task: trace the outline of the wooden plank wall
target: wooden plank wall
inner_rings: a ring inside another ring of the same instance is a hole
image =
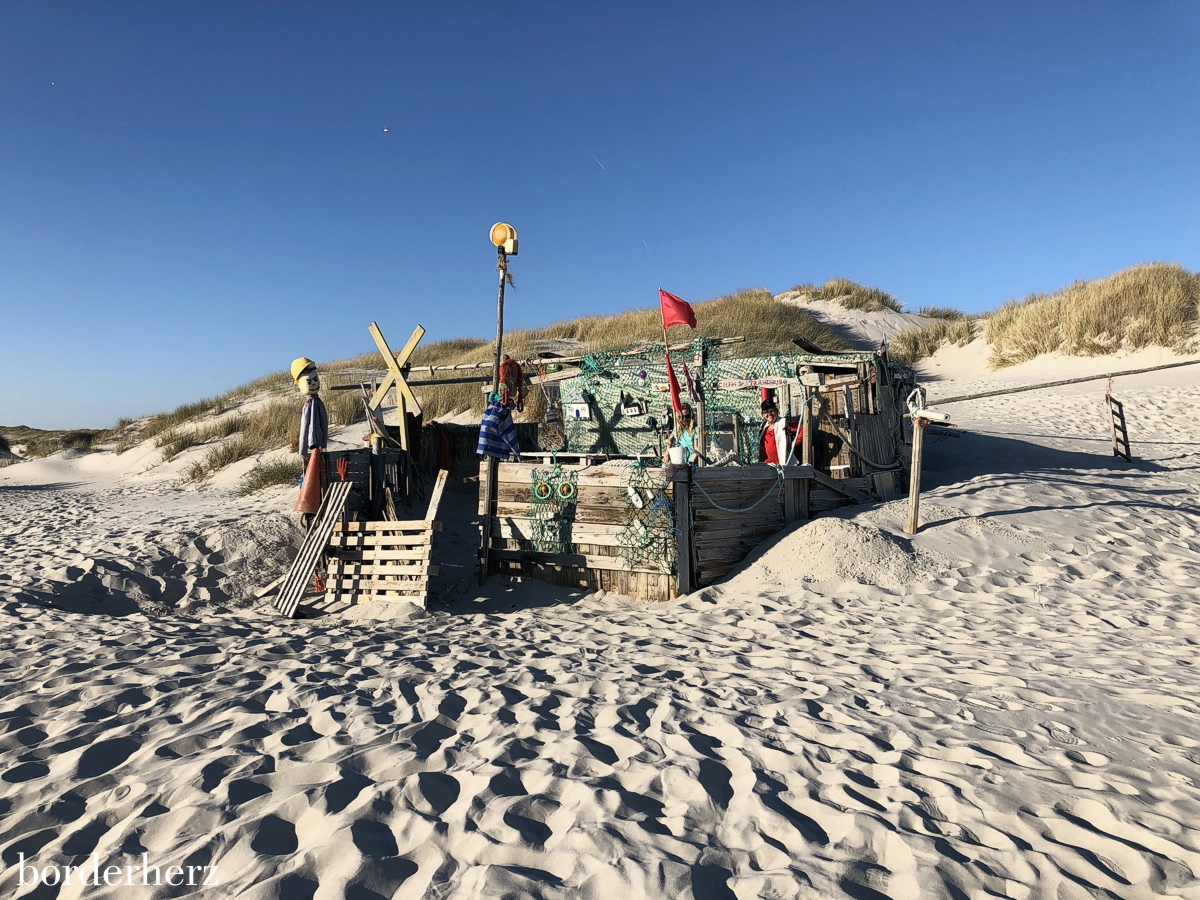
[[[833,419],[844,434],[850,434],[846,419],[845,391],[842,386],[820,389],[825,411]],[[860,474],[858,461],[844,443],[836,457],[830,461],[831,469],[829,473],[834,478],[852,477]],[[860,382],[851,386],[852,400],[856,413],[867,408],[866,403],[867,386]],[[818,431],[840,437],[837,431],[822,419],[817,426]],[[837,466],[849,466],[849,469],[831,468]]]
[[[777,488],[779,480],[775,469],[765,464],[724,468],[700,467],[693,470],[693,483],[691,491],[693,515],[693,552],[695,557],[697,585],[703,587],[726,575],[766,538],[785,527],[785,513],[782,493]],[[725,511],[731,509],[746,509],[763,497],[767,497],[747,512],[737,513]]]
[[[629,569],[620,558],[619,537],[629,504],[623,478],[627,460],[600,465],[562,465],[563,470],[577,471],[577,498],[572,532],[575,554],[536,553],[532,547],[533,528],[530,516],[532,469],[549,469],[542,463],[500,463],[497,468],[497,508],[492,524],[490,555],[493,573],[524,576],[564,586],[616,592],[648,601],[664,601],[677,595],[677,578],[650,567]],[[670,483],[664,488],[668,501],[674,499]],[[481,490],[479,515],[485,515]]]
[[[845,390],[842,385],[820,389],[826,412],[837,424],[836,430],[823,420],[817,426],[818,431],[839,436],[848,435],[863,454],[889,469],[898,467],[889,416],[878,412],[870,412],[874,407],[870,384],[864,380],[850,386],[855,413],[852,425],[847,416]],[[832,466],[848,466],[848,469],[832,468],[828,474],[837,479],[851,478],[859,490],[867,490],[868,476],[878,470],[866,464],[844,444],[832,462]],[[829,508],[818,505],[816,509]]]

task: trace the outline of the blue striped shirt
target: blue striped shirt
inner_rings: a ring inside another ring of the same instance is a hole
[[[507,460],[511,451],[518,461],[520,456],[517,434],[509,409],[499,402],[495,401],[490,403],[482,419],[477,451],[478,455]]]

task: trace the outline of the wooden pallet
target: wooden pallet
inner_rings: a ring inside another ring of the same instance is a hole
[[[1113,455],[1124,459],[1128,462],[1132,462],[1131,452],[1124,413],[1122,403],[1110,395],[1106,397],[1111,416],[1111,432],[1113,448]]]
[[[429,577],[438,573],[430,563],[432,536],[437,523],[420,520],[341,523],[334,529],[330,542],[326,586],[326,600],[332,602],[364,603],[376,599],[403,600],[425,607]]]
[[[333,530],[329,543],[326,588],[326,602],[363,603],[378,599],[409,602],[424,608],[428,597],[429,578],[437,573],[437,567],[430,564],[433,532],[440,530],[441,523],[434,519],[448,473],[443,470],[439,474],[425,519],[339,523]]]

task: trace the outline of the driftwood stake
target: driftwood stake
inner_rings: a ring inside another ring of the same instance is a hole
[[[906,531],[910,534],[917,534],[919,527],[919,499],[924,431],[928,420],[915,416],[912,419],[913,426],[909,505],[909,513]]]

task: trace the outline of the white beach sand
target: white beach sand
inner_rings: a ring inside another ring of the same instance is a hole
[[[1200,897],[1200,366],[1118,380],[1113,393],[1125,402],[1136,462],[1111,457],[1101,382],[947,407],[965,434],[928,440],[920,535],[903,535],[903,501],[827,514],[772,538],[729,580],[664,606],[498,579],[426,614],[287,622],[247,598],[282,567],[295,541],[281,525],[293,490],[231,500],[227,484],[185,492],[135,451],[23,463],[0,471],[0,895],[36,896],[19,884],[19,855],[42,866],[84,863],[94,852],[102,865],[216,866],[220,887],[38,887],[36,897],[232,896],[298,898],[896,898]],[[923,365],[931,400],[997,385],[1152,364],[1170,354],[1146,353],[1123,359],[1045,359],[990,376],[967,350],[950,348]],[[442,587],[471,572],[470,495],[450,493],[443,559],[457,559]]]

